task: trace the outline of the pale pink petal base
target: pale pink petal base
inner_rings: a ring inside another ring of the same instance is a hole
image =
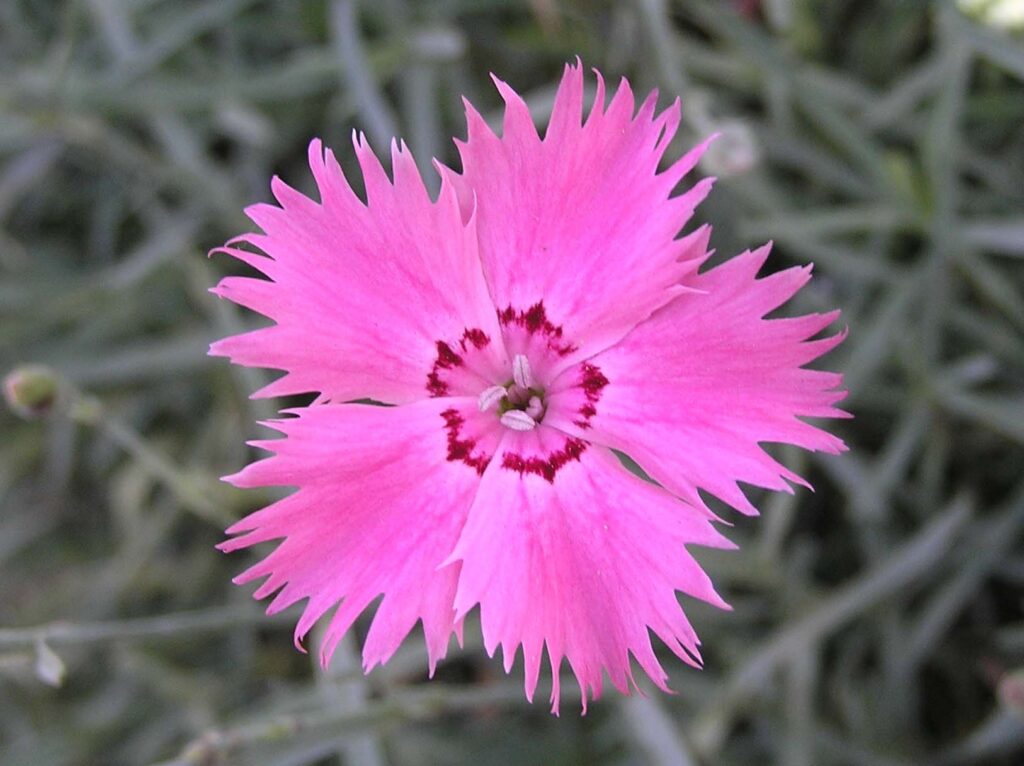
[[[554,386],[551,424],[573,434],[626,452],[663,486],[695,505],[704,506],[697,488],[708,491],[746,514],[758,513],[738,485],[738,481],[774,490],[792,492],[789,482],[806,483],[767,454],[760,444],[771,442],[792,444],[811,450],[838,453],[846,448],[841,440],[802,419],[847,417],[836,405],[845,395],[840,374],[803,368],[841,342],[845,332],[820,340],[810,340],[835,320],[839,312],[784,319],[763,319],[766,315],[790,299],[810,278],[810,267],[792,268],[762,279],[754,279],[768,255],[768,246],[736,257],[688,281],[697,292],[684,295],[639,325],[622,342],[591,359],[608,379],[597,413],[584,429],[560,413],[572,412],[581,395],[574,382],[579,375],[570,370]]]
[[[522,475],[503,466],[503,457],[510,452],[525,456],[547,453],[565,443],[565,436],[544,427],[529,433],[508,433],[483,479],[465,528],[450,560],[463,562],[455,604],[459,619],[479,603],[483,637],[489,654],[501,647],[506,670],[510,670],[519,645],[523,647],[526,695],[532,700],[545,647],[553,675],[552,710],[557,713],[560,695],[559,670],[565,657],[581,687],[584,713],[589,699],[600,696],[604,674],[624,693],[634,686],[631,656],[662,690],[668,678],[652,649],[650,631],[688,664],[699,664],[698,641],[676,598],[677,591],[725,608],[706,574],[686,550],[686,544],[734,547],[713,528],[706,515],[658,488],[628,473],[609,450],[593,446],[561,468],[552,482],[533,474]]]
[[[299,486],[294,494],[238,522],[227,531],[237,536],[219,546],[228,552],[266,541],[285,538],[268,556],[236,579],[239,584],[266,577],[254,595],[260,599],[277,592],[267,612],[275,613],[305,598],[309,600],[294,632],[297,646],[320,617],[335,607],[320,654],[326,665],[341,638],[361,613],[383,594],[363,649],[365,669],[387,660],[418,621],[423,623],[431,670],[444,654],[457,623],[452,606],[460,565],[440,566],[456,542],[481,477],[464,462],[449,462],[444,413],[455,410],[471,423],[480,418],[473,400],[434,399],[393,408],[352,405],[320,405],[301,410],[298,417],[272,423],[287,438],[256,443],[277,454],[251,465],[229,480],[238,487]],[[479,448],[493,450],[497,441],[480,437]]]

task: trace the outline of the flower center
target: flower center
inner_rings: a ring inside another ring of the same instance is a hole
[[[516,354],[512,364],[512,378],[503,385],[496,385],[488,388],[481,392],[478,401],[481,411],[495,410],[502,425],[513,430],[526,431],[531,430],[541,422],[546,411],[546,404],[544,391],[535,380],[528,358],[523,354]]]
[[[482,476],[501,448],[500,462],[496,469],[514,472],[524,477],[532,475],[552,484],[563,467],[579,460],[589,445],[581,435],[571,435],[563,430],[569,425],[582,432],[591,428],[609,379],[590,360],[567,365],[564,359],[578,348],[548,316],[541,301],[522,311],[511,306],[497,312],[503,340],[500,350],[491,346],[491,339],[481,328],[466,328],[460,336],[437,339],[435,356],[426,378],[426,389],[432,397],[450,397],[454,399],[477,395],[479,412],[475,414],[458,402],[441,413],[448,461],[462,463]],[[495,419],[507,430],[526,432],[537,430],[541,423],[552,427],[547,434],[535,434],[538,438],[503,440],[508,434],[496,428]]]

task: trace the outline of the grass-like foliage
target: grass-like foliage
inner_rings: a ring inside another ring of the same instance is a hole
[[[622,0],[267,1],[243,0],[7,0],[0,10],[0,368],[47,364],[57,379],[37,385],[41,419],[0,411],[0,759],[8,764],[562,764],[790,764],[807,766],[1020,763],[1024,755],[1024,629],[1024,129],[1023,37],[962,14],[952,2],[829,0]],[[669,662],[676,696],[605,698],[580,719],[569,691],[560,720],[522,701],[519,668],[509,680],[483,654],[475,624],[429,685],[418,640],[365,679],[352,644],[339,651],[327,675],[291,647],[294,612],[268,619],[230,579],[245,563],[213,550],[227,524],[270,498],[218,483],[249,460],[246,443],[282,402],[249,401],[265,377],[205,356],[207,344],[256,322],[205,292],[232,264],[204,253],[248,226],[241,209],[268,196],[272,173],[308,191],[307,141],[319,135],[350,165],[349,131],[361,127],[380,151],[391,134],[403,135],[426,170],[430,156],[456,161],[449,135],[462,133],[461,92],[495,118],[501,105],[486,76],[492,70],[523,92],[543,123],[564,62],[578,55],[588,64],[683,100],[684,130],[671,156],[715,129],[724,132],[702,170],[721,179],[699,215],[715,224],[713,245],[724,255],[773,238],[773,268],[815,262],[816,278],[791,313],[841,308],[851,335],[826,366],[845,372],[855,419],[837,426],[852,451],[841,457],[785,456],[817,489],[755,500],[765,511],[759,520],[726,512],[741,553],[697,552],[734,612],[686,605],[706,647],[703,673]]]

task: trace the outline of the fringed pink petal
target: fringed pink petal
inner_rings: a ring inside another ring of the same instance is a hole
[[[675,239],[711,186],[707,178],[677,197],[670,196],[683,175],[696,163],[704,145],[662,173],[658,166],[679,122],[679,102],[656,114],[655,93],[636,110],[633,94],[624,79],[607,105],[600,75],[598,93],[586,119],[583,113],[584,72],[580,63],[566,67],[544,138],[539,137],[524,101],[506,83],[495,80],[506,105],[502,136],[495,135],[472,106],[467,104],[468,139],[457,143],[463,161],[463,209],[475,208],[483,266],[494,303],[499,310],[525,311],[541,301],[552,324],[561,327],[574,348],[561,362],[566,366],[613,344],[637,324],[683,291],[680,281],[695,270],[705,254],[694,239]]]
[[[228,552],[271,540],[282,540],[274,550],[235,580],[240,583],[266,578],[255,594],[258,599],[277,593],[267,612],[276,612],[304,599],[309,599],[294,631],[297,646],[320,617],[337,606],[320,652],[326,665],[341,638],[357,617],[382,596],[362,652],[366,670],[386,661],[417,622],[422,622],[431,669],[443,657],[457,622],[453,607],[459,564],[441,566],[459,536],[482,472],[454,451],[450,425],[455,417],[463,423],[456,437],[470,447],[462,452],[488,457],[497,446],[496,431],[483,421],[474,401],[432,399],[394,408],[341,404],[300,409],[298,417],[274,422],[285,438],[261,443],[276,454],[252,464],[228,480],[240,487],[295,486],[297,492],[243,519],[228,530],[234,536],[219,547]]]
[[[436,203],[431,201],[406,146],[392,145],[393,183],[363,137],[355,137],[355,149],[368,195],[365,205],[350,188],[332,152],[313,140],[308,159],[320,193],[319,204],[275,178],[272,187],[278,205],[260,204],[247,209],[248,214],[264,233],[244,235],[217,252],[224,252],[258,269],[267,278],[227,277],[212,292],[271,318],[274,326],[219,341],[211,346],[211,354],[227,356],[238,364],[284,370],[287,374],[256,394],[265,397],[317,391],[333,402],[367,398],[398,404],[431,396],[429,376],[437,360],[439,342],[453,348],[469,330],[481,332],[489,344],[479,357],[486,372],[507,363],[494,310],[482,276],[474,222],[463,220],[455,190],[446,181]],[[449,394],[475,393],[477,380],[468,381],[469,391],[448,390]],[[241,247],[243,242],[266,253],[259,256]]]
[[[715,530],[706,514],[627,472],[610,451],[600,447],[587,447],[559,467],[551,480],[538,473],[516,469],[532,456],[549,454],[566,444],[566,436],[544,427],[527,433],[508,433],[483,479],[464,530],[450,560],[462,563],[455,605],[460,618],[479,603],[484,644],[490,654],[500,646],[508,672],[519,647],[523,649],[526,697],[532,699],[546,648],[553,675],[552,711],[559,711],[558,671],[564,658],[579,681],[585,712],[587,701],[601,695],[603,674],[624,694],[635,686],[631,658],[664,690],[667,677],[652,648],[651,631],[687,663],[699,664],[698,641],[677,600],[677,591],[722,607],[727,607],[685,547],[691,544],[728,548],[733,546]]]
[[[571,417],[582,394],[569,370],[555,386],[550,424],[627,453],[661,484],[689,502],[702,506],[698,488],[709,492],[747,514],[758,513],[738,485],[742,482],[773,490],[792,491],[789,483],[806,483],[767,454],[760,445],[770,442],[796,445],[808,450],[836,453],[846,450],[843,441],[803,419],[847,417],[836,405],[844,396],[841,375],[803,367],[842,342],[845,331],[819,340],[810,340],[838,317],[838,312],[785,319],[763,318],[791,298],[810,279],[809,267],[792,268],[761,279],[755,279],[769,252],[768,246],[736,257],[686,282],[694,291],[677,299],[631,331],[620,343],[590,360],[608,379],[595,414],[580,427]]]

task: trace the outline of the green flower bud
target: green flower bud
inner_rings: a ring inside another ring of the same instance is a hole
[[[58,398],[59,390],[59,381],[55,372],[46,366],[35,364],[29,364],[16,368],[4,378],[4,395],[8,405],[16,414],[27,419],[41,418],[51,411]]]

